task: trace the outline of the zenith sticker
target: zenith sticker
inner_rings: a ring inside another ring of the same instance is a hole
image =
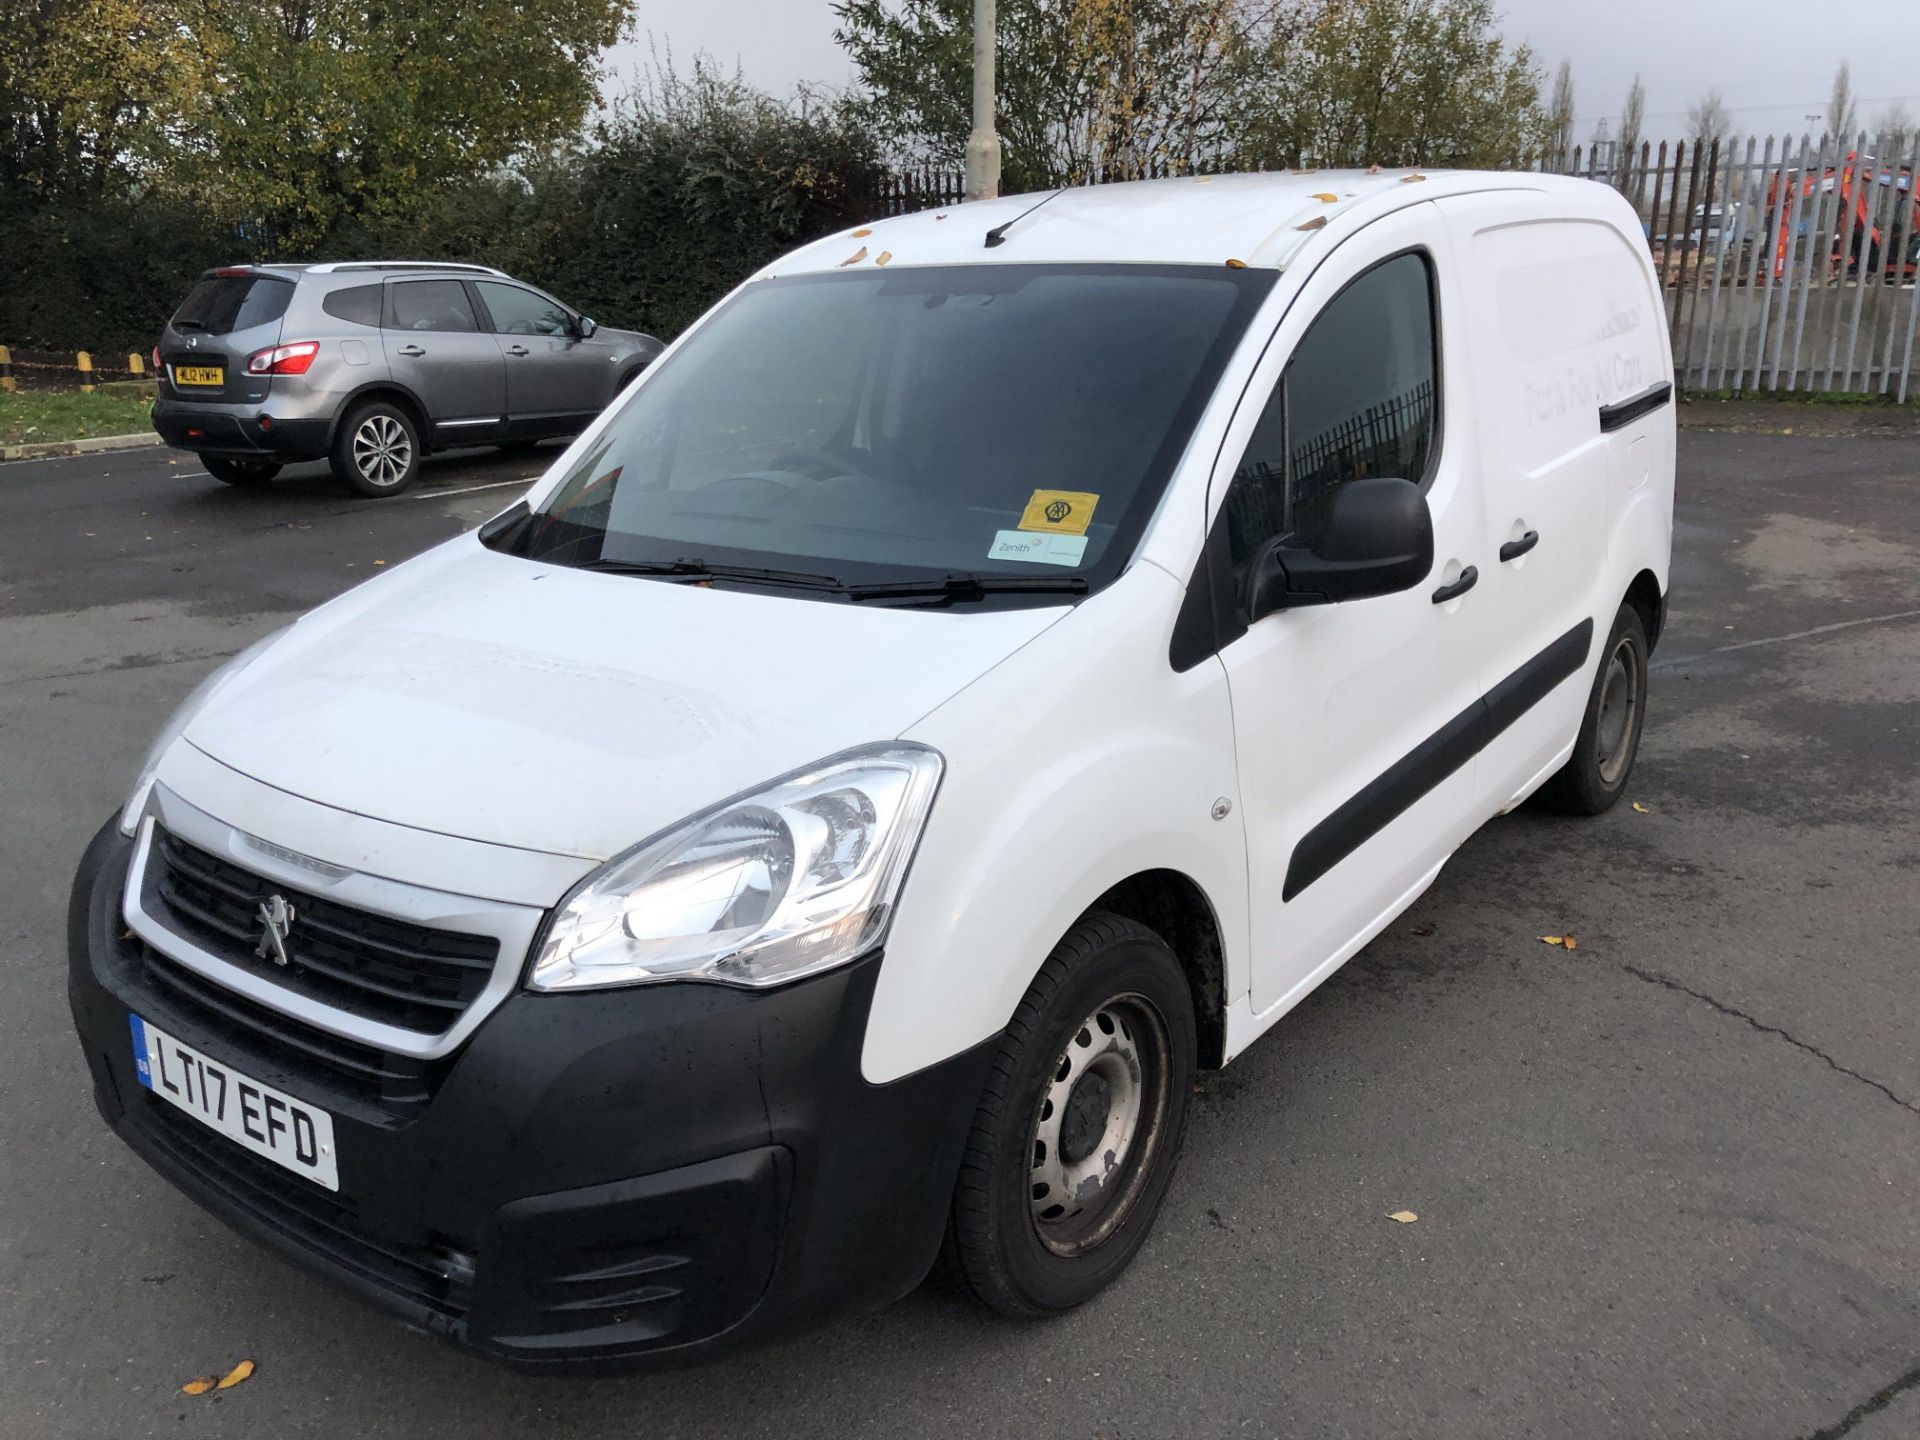
[[[1002,530],[997,532],[986,558],[1070,566],[1081,564],[1088,542],[1086,535],[1045,534],[1022,530]]]
[[[1100,496],[1092,493],[1039,489],[1033,491],[1017,527],[1022,531],[1061,535],[1085,536]]]

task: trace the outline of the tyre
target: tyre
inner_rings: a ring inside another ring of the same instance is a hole
[[[1187,981],[1173,953],[1157,935],[1127,918],[1096,911],[1083,918],[1054,949],[1014,1014],[998,1049],[965,1147],[943,1251],[944,1267],[963,1289],[1002,1315],[1033,1317],[1061,1313],[1093,1297],[1122,1272],[1144,1243],[1178,1161],[1196,1065],[1195,1023]]]
[[[279,462],[270,460],[237,459],[209,456],[201,456],[202,467],[213,477],[229,485],[244,486],[264,485],[276,476],[282,467]]]
[[[1624,793],[1633,769],[1643,725],[1648,671],[1648,642],[1642,618],[1631,605],[1622,605],[1614,621],[1570,759],[1539,791],[1543,804],[1561,813],[1592,816],[1606,812]]]
[[[356,494],[377,498],[401,493],[414,481],[422,452],[416,423],[408,411],[389,401],[373,401],[355,408],[340,425],[329,460],[336,479]]]

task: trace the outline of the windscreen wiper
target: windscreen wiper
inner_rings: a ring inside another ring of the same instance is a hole
[[[977,599],[996,594],[1045,593],[1085,594],[1090,586],[1083,576],[1004,576],[961,573],[948,575],[938,580],[906,580],[845,586],[848,597],[854,601],[922,597],[957,600]]]
[[[680,557],[669,560],[627,560],[602,558],[577,564],[574,568],[603,572],[682,580],[689,583],[713,580],[736,580],[817,589],[842,590],[847,588],[842,581],[832,575],[710,563],[698,557]]]

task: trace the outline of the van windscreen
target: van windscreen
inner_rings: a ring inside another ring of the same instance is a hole
[[[279,320],[287,310],[295,288],[292,282],[275,277],[242,274],[213,276],[200,281],[171,320],[174,329],[219,336]]]
[[[832,590],[986,576],[998,587],[1046,578],[1059,588],[1093,588],[1124,565],[1232,348],[1275,277],[1273,271],[1187,266],[1057,266],[983,265],[802,276],[749,284],[644,380],[513,544],[518,553],[553,563],[642,570],[698,559],[702,569],[762,567]]]

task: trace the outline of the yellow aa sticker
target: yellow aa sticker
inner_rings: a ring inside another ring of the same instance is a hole
[[[1034,490],[1019,522],[1019,529],[1025,531],[1072,535],[1081,535],[1086,533],[1099,498],[1098,494],[1052,490]]]

